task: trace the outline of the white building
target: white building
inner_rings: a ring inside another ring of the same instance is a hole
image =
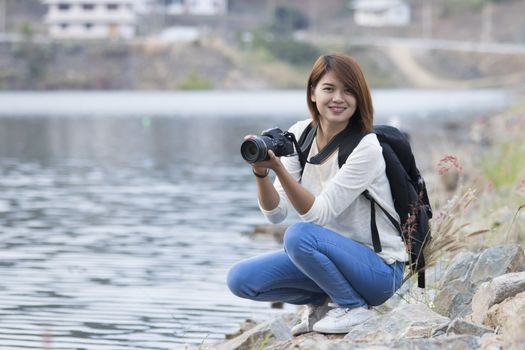
[[[210,16],[223,15],[227,13],[227,0],[165,0],[166,5],[167,13],[171,15],[183,15],[187,14],[192,15],[197,15]]]
[[[356,24],[364,26],[380,27],[387,26],[401,26],[408,25],[410,21],[411,12],[409,4],[401,0],[354,0],[351,6],[354,11],[354,20]]]
[[[48,10],[45,21],[49,27],[49,32],[52,37],[63,39],[89,39],[122,38],[129,39],[135,36],[136,15],[134,11],[134,0],[42,0],[48,6]]]

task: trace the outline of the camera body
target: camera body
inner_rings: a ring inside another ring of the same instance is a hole
[[[251,139],[245,140],[241,145],[241,155],[247,162],[252,163],[269,159],[267,151],[272,150],[277,157],[286,156],[294,153],[294,144],[290,136],[291,134],[287,132],[283,132],[279,127],[273,127],[262,132],[261,136],[257,136]]]

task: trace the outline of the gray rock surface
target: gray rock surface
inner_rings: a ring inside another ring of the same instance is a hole
[[[436,283],[438,293],[432,301],[433,293],[422,292],[413,285],[403,286],[403,295],[380,308],[375,308],[381,313],[356,326],[347,335],[324,335],[313,332],[296,337],[291,336],[289,328],[299,320],[298,315],[292,314],[284,315],[245,330],[239,336],[212,348],[220,350],[246,350],[250,349],[271,350],[341,350],[346,349],[383,350],[391,349],[428,350],[479,350],[525,350],[525,271],[525,256],[522,245],[505,245],[491,248],[479,253],[465,253],[458,255],[445,273],[436,270],[434,276],[442,276],[442,281]],[[438,313],[428,307],[433,301]],[[424,303],[417,303],[417,299],[429,301]],[[446,315],[454,315],[453,320]]]
[[[290,324],[297,321],[297,317],[292,314],[290,315],[284,315],[262,323],[248,330],[237,337],[230,340],[224,343],[218,345],[213,349],[222,350],[243,350],[264,349],[276,341],[283,341],[291,339]]]
[[[468,253],[458,255],[454,260],[444,276],[442,287],[434,300],[435,308],[437,312],[453,319],[457,317],[464,317],[471,313],[471,302],[474,294],[479,285],[496,277],[507,273],[525,271],[525,255],[522,246],[516,244],[493,247],[485,250],[478,254]]]
[[[483,283],[478,289],[474,295],[472,302],[472,320],[477,323],[481,324],[483,323],[488,311],[493,305],[498,304],[508,298],[513,297],[518,294],[525,291],[525,272],[517,272],[503,275],[495,278],[491,281]]]
[[[522,292],[513,297],[509,298],[498,304],[493,305],[488,311],[484,321],[487,326],[498,329],[498,332],[502,334],[504,341],[505,349],[512,349],[521,350],[525,349],[525,292]]]
[[[276,242],[282,243],[283,241],[284,234],[288,226],[282,224],[278,225],[272,224],[259,224],[254,227],[252,231],[246,233],[253,238],[262,237],[273,238]]]
[[[481,336],[488,333],[493,334],[493,329],[489,328],[472,323],[462,319],[456,319],[447,325],[445,333],[447,335],[470,335]]]
[[[427,338],[432,336],[435,331],[447,325],[450,321],[449,319],[432,311],[425,304],[404,304],[386,314],[374,317],[357,326],[348,333],[344,339],[354,342],[367,342],[371,343],[386,342],[407,338]]]

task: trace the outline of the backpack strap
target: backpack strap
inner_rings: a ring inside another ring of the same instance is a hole
[[[366,199],[370,201],[370,225],[373,245],[375,253],[381,252],[382,250],[379,234],[377,227],[375,206],[377,205],[385,214],[389,220],[399,233],[401,234],[401,227],[399,222],[371,196],[368,190],[364,190],[363,194]],[[355,127],[353,133],[345,140],[341,146],[339,154],[339,167],[342,167],[351,153],[355,149],[362,139],[368,133],[359,132]]]
[[[298,141],[299,148],[297,148],[297,151],[302,169],[304,170],[304,167],[307,161],[307,157],[309,153],[313,140],[317,132],[318,125],[313,126],[313,123],[309,123],[302,133]]]
[[[313,127],[311,122],[303,132],[298,143],[300,147],[301,156],[299,156],[303,171],[306,162],[313,164],[319,164],[331,154],[339,146],[338,163],[340,169],[343,166],[349,156],[361,141],[368,133],[362,132],[358,126],[353,123],[349,123],[347,127],[333,138],[319,153],[311,158],[310,161],[306,160],[316,133],[318,126]],[[401,234],[401,227],[399,222],[378,203],[374,199],[367,189],[362,193],[370,202],[370,223],[372,238],[372,244],[376,253],[381,252],[382,248],[377,227],[375,207],[377,205],[385,214],[397,231]]]
[[[347,129],[346,137],[341,143],[339,150],[338,159],[339,169],[344,165],[346,161],[349,156],[361,141],[363,137],[368,134],[361,131],[357,125],[355,125]]]
[[[382,251],[379,235],[376,222],[375,206],[377,205],[383,212],[387,217],[392,224],[400,234],[402,234],[401,227],[399,223],[391,214],[378,203],[375,200],[370,194],[368,190],[365,190],[363,193],[364,197],[370,201],[370,209],[371,227],[372,241],[375,253],[377,253]]]

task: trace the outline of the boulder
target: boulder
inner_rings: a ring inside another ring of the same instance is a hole
[[[454,319],[447,327],[445,333],[447,335],[467,335],[482,336],[485,334],[494,334],[492,329],[475,324],[462,319]]]
[[[386,342],[406,338],[427,338],[432,336],[435,331],[449,324],[450,320],[432,311],[425,304],[404,304],[386,314],[374,317],[357,326],[348,333],[344,339],[354,342],[362,342],[375,343]]]
[[[317,334],[309,334],[299,339],[290,341],[283,343],[277,343],[263,350],[346,350],[350,349],[355,350],[474,350],[480,348],[480,340],[478,337],[467,335],[417,339],[401,339],[392,341],[376,343],[355,343],[347,340],[333,339]]]
[[[505,349],[525,349],[525,292],[521,292],[515,296],[507,299],[500,303],[492,306],[488,311],[484,321],[486,325],[494,328],[498,328],[498,332],[502,334],[504,341]]]
[[[509,245],[503,245],[490,248],[485,250],[479,255],[479,259],[474,266],[470,278],[471,282],[476,286],[478,286],[482,283],[496,277],[507,273],[525,271],[525,254],[522,246],[518,244],[513,244]]]
[[[237,337],[223,343],[217,345],[214,349],[221,350],[241,350],[264,349],[276,341],[283,341],[291,339],[290,324],[291,324],[297,321],[297,316],[293,314],[281,316],[276,317],[271,320],[262,323],[246,331]]]
[[[325,335],[314,332],[295,337],[285,342],[276,342],[276,343],[263,350],[283,350],[294,349],[307,350],[332,349],[348,349],[348,342],[344,342],[342,339],[344,335]]]
[[[488,334],[483,335],[480,340],[480,345],[482,350],[502,350],[504,345],[503,338],[501,335],[494,334],[490,334],[486,333]]]
[[[472,302],[472,320],[477,323],[482,324],[486,318],[488,310],[494,305],[500,303],[506,299],[525,291],[525,272],[518,272],[503,275],[495,278],[492,281],[483,283],[478,289],[474,295]]]
[[[259,224],[254,227],[252,231],[246,232],[250,237],[254,238],[259,237],[272,238],[281,244],[283,241],[284,234],[288,226],[281,224]]]
[[[473,295],[479,285],[496,277],[507,273],[525,271],[525,255],[522,246],[515,244],[492,247],[476,254],[472,253],[466,253],[458,255],[452,262],[443,279],[441,289],[436,296],[434,300],[435,309],[439,313],[450,318],[465,317],[471,312],[471,303]]]
[[[409,350],[472,350],[479,349],[480,345],[477,337],[469,335],[462,335],[460,336],[440,337],[424,339],[402,339],[389,343],[384,344],[380,349]],[[348,349],[374,350],[378,348],[371,347],[349,347],[345,349]]]

